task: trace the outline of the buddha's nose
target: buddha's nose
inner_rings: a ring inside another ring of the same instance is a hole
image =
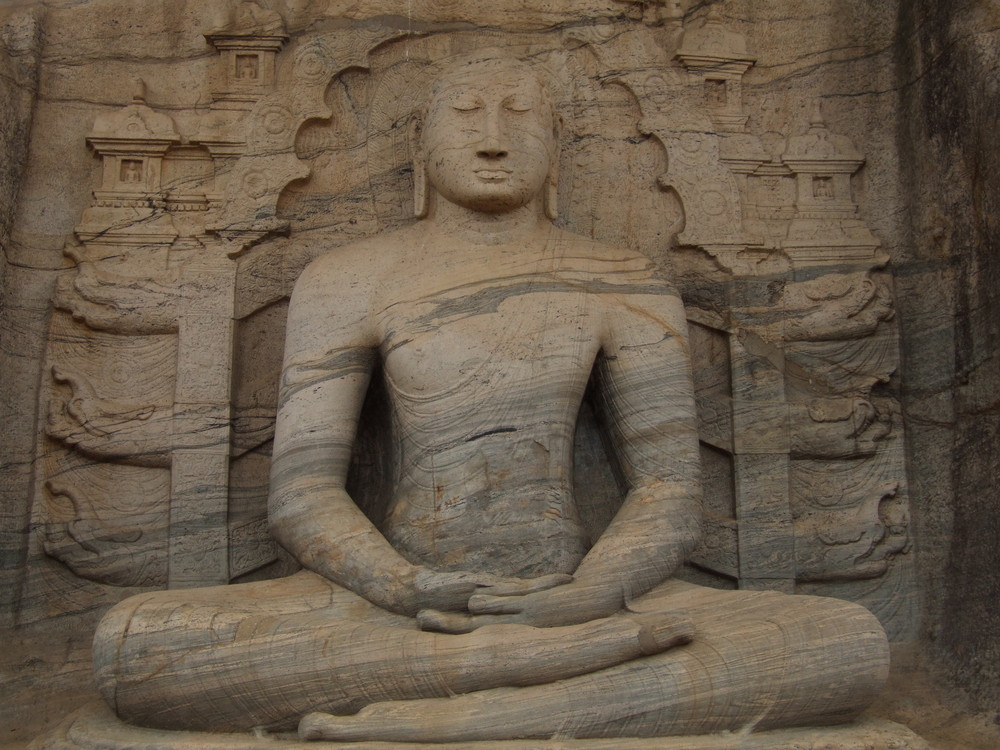
[[[491,141],[482,143],[477,151],[477,155],[484,158],[495,159],[504,157],[507,155],[507,151],[500,145],[498,141]]]
[[[483,133],[483,137],[477,149],[477,155],[484,158],[495,159],[505,157],[508,153],[501,136],[499,118],[497,114],[491,113],[485,116],[482,126]]]

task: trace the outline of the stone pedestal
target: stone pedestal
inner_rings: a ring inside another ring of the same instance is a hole
[[[686,737],[638,738],[522,740],[434,744],[438,750],[663,750],[933,750],[929,744],[907,728],[890,721],[873,719],[842,726],[779,730],[752,734],[732,733]],[[360,743],[304,742],[288,735],[221,734],[200,732],[176,732],[134,727],[121,722],[99,701],[69,716],[57,729],[31,743],[29,750],[332,750],[419,750],[430,746],[422,743],[364,742]]]

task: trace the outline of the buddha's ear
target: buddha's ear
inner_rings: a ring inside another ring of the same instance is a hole
[[[563,127],[563,118],[558,114],[553,114],[553,139],[554,145],[553,152],[550,157],[550,166],[543,193],[543,203],[545,215],[554,222],[558,217],[558,180],[561,138]]]
[[[411,150],[413,156],[412,167],[414,186],[414,203],[413,210],[415,218],[425,218],[428,211],[428,192],[429,186],[427,177],[426,160],[422,139],[423,124],[426,114],[425,108],[414,113],[410,120],[409,127],[409,135]]]

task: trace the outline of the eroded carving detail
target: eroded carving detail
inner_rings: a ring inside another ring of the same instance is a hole
[[[742,586],[793,590],[808,580],[813,593],[827,583],[878,578],[897,566],[887,592],[909,577],[907,515],[898,401],[887,386],[898,364],[891,281],[879,243],[859,216],[850,181],[865,161],[850,140],[829,130],[818,102],[805,132],[780,141],[771,136],[771,154],[742,121],[723,122],[717,115],[733,105],[734,86],[753,62],[744,39],[726,30],[715,8],[701,20],[687,23],[675,56],[689,70],[692,108],[703,110],[714,123],[719,146],[709,162],[725,164],[738,188],[742,220],[726,237],[719,234],[725,213],[711,218],[711,204],[669,174],[661,181],[678,187],[689,222],[679,241],[703,248],[723,271],[691,265],[691,285],[682,287],[693,318],[716,330],[730,349],[732,381],[726,386],[696,381],[701,440],[731,456],[736,508],[712,522],[720,533],[694,557],[698,565]],[[836,478],[829,481],[872,499],[811,515],[810,491],[821,491],[824,470]],[[641,97],[647,119],[663,124],[655,131],[675,164],[691,160],[675,125],[654,112],[655,97]],[[887,602],[876,586],[858,593],[897,634],[907,631],[906,614]],[[714,373],[707,358],[719,356],[716,346],[704,355],[695,347],[695,373]],[[704,165],[691,162],[686,168],[699,177],[708,177]],[[889,495],[879,489],[886,483],[901,488]],[[679,255],[681,269],[695,256]],[[838,583],[837,596],[849,591]]]
[[[183,141],[172,118],[151,108],[146,84],[138,80],[131,103],[121,111],[98,117],[87,139],[104,163],[102,181],[65,252],[75,266],[58,281],[54,306],[71,314],[75,323],[57,316],[53,329],[52,387],[45,430],[59,444],[45,464],[51,478],[82,462],[102,469],[87,474],[90,496],[111,495],[116,473],[134,465],[169,474],[168,542],[149,548],[171,586],[224,582],[260,565],[275,548],[237,530],[260,527],[266,506],[266,481],[231,491],[228,463],[268,442],[273,431],[274,402],[237,403],[233,412],[233,348],[238,345],[233,317],[254,314],[254,300],[234,300],[239,269],[253,249],[288,231],[288,222],[277,217],[278,196],[286,184],[309,173],[295,153],[296,128],[307,119],[330,115],[322,94],[339,67],[362,67],[371,48],[405,32],[375,28],[348,35],[333,35],[321,47],[322,75],[307,83],[299,59],[281,69],[280,53],[288,39],[281,16],[251,1],[236,5],[227,25],[206,35],[220,56],[211,108],[186,123]],[[109,332],[95,352],[119,345],[124,354],[146,339],[174,338],[176,360],[155,370],[139,368],[128,384],[104,393],[99,362],[88,361],[89,341],[99,330]],[[39,527],[45,527],[57,511],[41,491],[37,506]],[[119,574],[94,574],[92,579],[118,586]],[[286,272],[277,296],[287,295],[295,269]],[[94,537],[117,538],[115,520]],[[249,557],[231,544],[245,544],[258,550]],[[156,402],[145,398],[148,391],[157,392]],[[235,514],[227,521],[227,505]]]
[[[808,281],[782,283],[780,293],[765,306],[736,309],[733,314],[742,323],[767,340],[784,342],[858,339],[872,335],[881,323],[893,318],[893,297],[885,275],[870,271],[851,273],[828,273]]]
[[[872,579],[884,574],[896,556],[910,547],[908,510],[898,482],[885,480],[877,467],[860,477],[850,464],[819,463],[798,461],[792,491],[795,513],[798,576],[804,581],[839,581]]]
[[[829,399],[813,399],[805,404],[792,404],[790,412],[792,435],[791,454],[793,458],[811,457],[824,458],[858,457],[875,454],[877,443],[892,430],[891,413],[880,412],[868,399],[852,398]]]
[[[54,381],[68,386],[69,394],[55,397],[50,402],[47,431],[49,435],[94,458],[141,466],[165,467],[169,465],[172,451],[225,446],[229,424],[228,409],[209,405],[136,405],[102,399],[87,380],[64,365],[55,365],[52,371]]]
[[[86,496],[81,489],[56,480],[50,480],[45,487],[53,498],[65,500],[72,506],[72,517],[65,521],[52,520],[45,526],[43,543],[46,554],[64,563],[77,575],[83,578],[117,586],[149,586],[162,585],[167,581],[164,526],[155,522],[156,513],[130,516],[124,526],[104,518],[107,514]]]
[[[181,280],[179,270],[174,270],[158,278],[124,276],[104,268],[83,256],[84,250],[78,246],[68,245],[64,253],[76,263],[77,271],[74,276],[64,275],[59,280],[53,301],[55,307],[70,312],[75,319],[85,323],[91,328],[129,334],[150,334],[176,332],[178,320],[188,306],[209,291],[195,280]]]

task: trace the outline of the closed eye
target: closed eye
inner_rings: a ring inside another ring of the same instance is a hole
[[[504,108],[510,111],[519,112],[525,112],[533,110],[533,103],[529,100],[517,97],[511,97],[504,100],[503,105]]]
[[[462,112],[474,111],[482,108],[481,102],[471,99],[458,99],[450,102],[452,109],[459,111],[464,111]]]

